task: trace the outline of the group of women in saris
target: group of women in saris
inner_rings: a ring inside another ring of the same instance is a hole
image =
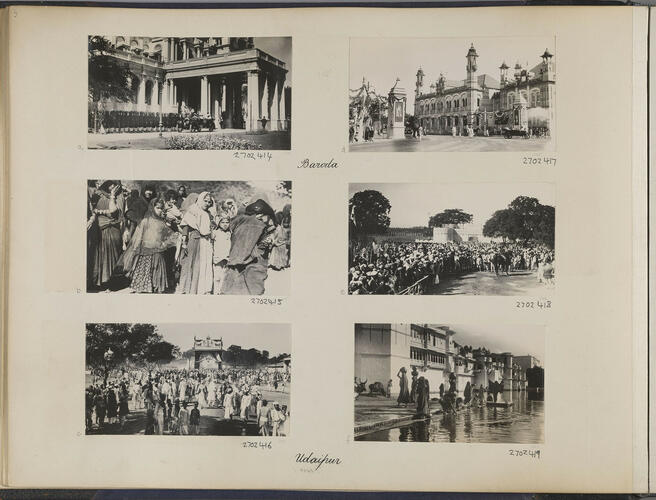
[[[116,181],[104,181],[95,191],[89,202],[88,233],[89,285],[91,289],[108,289],[118,275],[127,278],[132,292],[149,293],[213,294],[263,294],[269,266],[277,270],[289,267],[290,216],[277,214],[265,200],[259,199],[240,209],[232,199],[217,203],[209,192],[192,193],[183,200],[170,197],[155,196],[147,201],[147,208],[141,220],[130,217],[131,228],[124,225],[124,214],[129,205],[124,198],[126,190]]]
[[[400,389],[397,401],[397,405],[407,407],[408,404],[416,402],[417,406],[416,411],[417,416],[426,417],[430,417],[430,388],[428,380],[424,376],[419,376],[415,366],[413,367],[412,376],[412,393],[409,389],[406,367],[401,367],[397,375],[399,382]]]

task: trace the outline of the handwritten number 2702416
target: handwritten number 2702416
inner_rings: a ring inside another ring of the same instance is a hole
[[[264,442],[254,441],[245,441],[241,443],[244,448],[255,449],[272,449],[272,446],[271,441]]]

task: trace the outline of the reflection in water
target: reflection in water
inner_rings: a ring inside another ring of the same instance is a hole
[[[399,441],[440,442],[495,443],[522,443],[527,444],[544,442],[544,408],[543,393],[535,394],[520,393],[514,392],[513,397],[514,405],[510,408],[489,408],[485,407],[464,409],[454,415],[434,415],[430,420],[414,422],[403,427],[379,431],[355,438],[361,441]]]

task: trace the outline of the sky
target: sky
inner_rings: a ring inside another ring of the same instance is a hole
[[[225,350],[232,345],[238,345],[245,349],[252,348],[269,351],[271,357],[284,353],[291,354],[291,325],[274,323],[208,323],[176,324],[170,323],[157,325],[158,330],[165,340],[179,347],[182,352],[192,348],[194,336],[205,339],[208,335],[212,338],[222,338]]]
[[[510,352],[514,355],[532,355],[544,363],[545,337],[545,327],[533,325],[504,325],[487,324],[485,325],[447,325],[457,333],[452,337],[459,345],[470,345],[474,347],[485,347],[494,353]]]
[[[292,75],[292,37],[254,37],[254,44],[256,48],[258,48],[284,62],[288,71],[286,78],[286,85],[291,87]]]
[[[496,210],[504,209],[519,195],[535,197],[543,204],[555,206],[555,190],[553,184],[543,183],[516,183],[510,184],[498,183],[435,184],[385,183],[351,183],[349,187],[349,198],[357,192],[369,189],[380,191],[391,203],[390,215],[391,227],[427,226],[429,217],[446,209],[461,209],[473,215],[473,224],[484,224]]]
[[[473,42],[479,57],[477,61],[477,75],[488,74],[499,81],[499,67],[504,60],[511,68],[510,73],[518,61],[524,67],[528,61],[530,69],[541,62],[541,56],[546,48],[556,56],[555,39],[551,37],[499,38],[470,38],[350,38],[350,56],[349,89],[360,88],[364,76],[373,86],[378,94],[386,95],[394,84],[397,77],[401,78],[399,85],[407,91],[407,110],[413,109],[416,74],[420,66],[425,71],[423,93],[430,93],[430,84],[438,79],[441,71],[449,80],[464,80],[466,76],[466,55]]]

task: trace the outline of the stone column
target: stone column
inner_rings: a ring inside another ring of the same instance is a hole
[[[260,112],[258,118],[266,118],[270,121],[271,119],[269,107],[269,98],[268,79],[268,75],[265,73],[263,73],[263,77],[262,92]]]
[[[182,41],[183,47],[183,60],[187,60],[188,56],[187,47],[187,43],[186,39]]]
[[[170,80],[166,79],[163,84],[162,91],[161,105],[160,108],[163,113],[167,113],[170,112],[170,93],[169,95]]]
[[[271,122],[271,130],[280,130],[280,124],[279,101],[280,87],[278,79],[274,77],[271,82],[272,84],[272,93],[271,116],[270,118]]]
[[[213,107],[214,121],[216,129],[220,129],[221,107],[221,96],[220,94],[222,89],[220,83],[215,85],[215,89],[213,95]]]
[[[286,112],[285,88],[284,84],[286,79],[283,77],[279,84],[280,92],[279,113],[281,121],[281,125],[280,130],[287,130],[286,121],[287,117]]]
[[[208,100],[208,76],[202,76],[200,82],[201,87],[200,92],[200,98],[199,115],[206,115],[209,113]]]
[[[137,99],[137,111],[144,111],[146,106],[145,101],[146,79],[146,75],[142,74],[140,78],[139,83]]]
[[[173,105],[175,109],[174,113],[178,113],[178,96],[177,87],[178,87],[175,81],[176,80],[172,80],[172,107]]]
[[[259,75],[258,71],[250,71],[247,75],[247,111],[248,115],[245,121],[245,129],[248,131],[257,130],[258,126],[258,120],[260,116],[259,103]]]
[[[234,102],[233,89],[233,83],[230,78],[225,80],[224,87],[224,101],[225,105],[223,109],[225,110],[226,114],[226,128],[233,128],[233,106]]]

